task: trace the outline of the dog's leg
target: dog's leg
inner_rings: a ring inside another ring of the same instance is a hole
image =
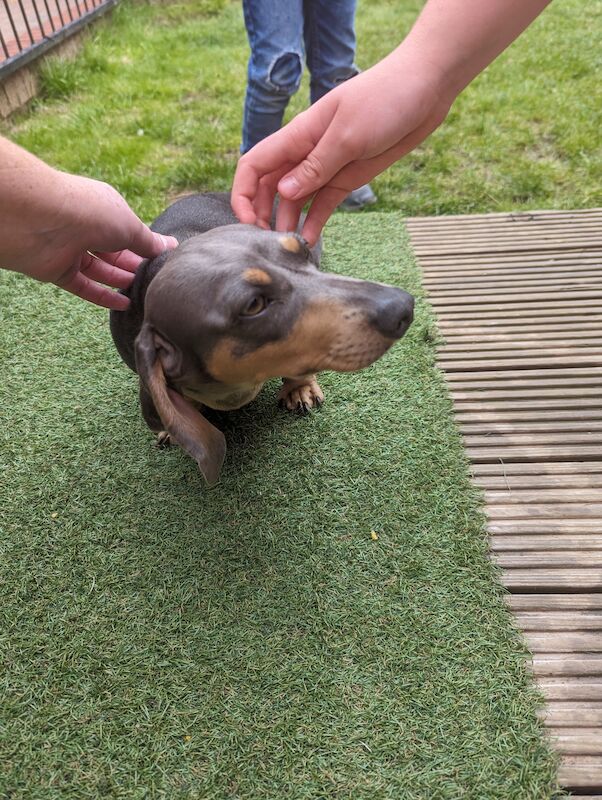
[[[281,407],[303,414],[307,414],[311,408],[319,408],[322,404],[324,400],[324,396],[314,374],[310,374],[293,378],[284,378],[282,387],[278,396],[278,402]]]
[[[169,433],[163,429],[163,424],[153,402],[151,395],[141,380],[139,381],[139,397],[142,414],[144,419],[148,426],[156,435],[156,445],[162,448],[170,446],[171,442]]]

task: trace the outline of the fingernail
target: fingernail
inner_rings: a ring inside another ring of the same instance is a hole
[[[297,179],[293,176],[288,176],[281,180],[278,185],[278,192],[289,199],[294,199],[296,195],[300,192],[301,187]]]

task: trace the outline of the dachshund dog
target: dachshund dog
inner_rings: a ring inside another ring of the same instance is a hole
[[[408,329],[413,317],[413,297],[396,287],[319,272],[319,247],[310,249],[297,233],[284,234],[238,223],[230,208],[229,194],[200,194],[182,198],[169,207],[151,226],[154,231],[177,237],[180,246],[140,265],[127,295],[132,301],[127,311],[111,312],[111,330],[117,350],[127,365],[139,375],[142,416],[161,442],[175,441],[195,459],[209,486],[217,482],[226,451],[224,435],[202,415],[202,407],[223,410],[237,409],[254,399],[267,379],[278,376],[284,379],[277,399],[287,409],[304,413],[321,405],[324,397],[315,377],[320,370],[355,371],[374,363]]]

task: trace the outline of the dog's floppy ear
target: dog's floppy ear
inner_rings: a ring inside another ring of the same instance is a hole
[[[224,459],[226,450],[225,439],[222,433],[204,418],[185,398],[167,385],[160,354],[165,359],[177,359],[179,354],[166,349],[164,341],[156,334],[149,323],[145,321],[135,342],[135,353],[137,372],[150,393],[156,409],[166,430],[174,440],[194,458],[207,482],[211,486],[217,482]]]

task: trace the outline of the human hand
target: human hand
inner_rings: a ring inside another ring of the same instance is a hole
[[[315,244],[324,225],[334,210],[350,191],[366,183],[419,144],[444,120],[453,100],[452,96],[445,97],[426,67],[420,75],[404,70],[403,60],[393,54],[374,67],[334,89],[279,131],[262,141],[240,159],[233,184],[232,207],[240,221],[269,228],[275,194],[280,194],[276,223],[277,230],[296,230],[303,205],[314,195],[301,233],[311,246]]]
[[[127,308],[130,300],[106,287],[127,288],[134,279],[134,272],[143,259],[154,257],[178,244],[174,237],[164,237],[149,230],[131,210],[122,196],[108,184],[56,170],[10,141],[0,137],[0,267],[17,271],[42,281],[55,283],[70,292],[99,305],[118,310]]]
[[[69,292],[98,305],[118,310],[125,310],[129,304],[128,298],[106,287],[127,288],[133,280],[135,271],[144,258],[151,258],[178,245],[176,240],[150,231],[131,210],[122,196],[108,184],[86,178],[52,170],[52,182],[46,170],[36,166],[34,190],[20,203],[21,207],[4,239],[1,250],[2,265],[45,282],[52,282]]]
[[[411,31],[398,48],[372,68],[334,89],[281,130],[261,142],[240,159],[232,190],[232,207],[241,222],[269,227],[275,193],[281,193],[276,225],[279,230],[296,230],[302,206],[314,195],[302,232],[310,244],[314,244],[332,211],[351,190],[367,182],[413,149],[441,124],[458,94],[541,13],[551,0],[433,0],[427,0]]]

